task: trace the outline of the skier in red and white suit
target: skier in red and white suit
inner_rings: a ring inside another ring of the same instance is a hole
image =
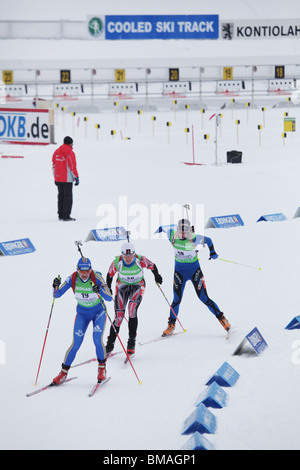
[[[145,282],[143,274],[143,268],[150,269],[153,273],[156,282],[162,284],[162,279],[155,264],[144,256],[136,254],[132,243],[127,242],[122,245],[121,255],[117,256],[111,264],[106,278],[107,286],[111,288],[113,277],[118,273],[116,287],[114,304],[115,310],[115,318],[108,337],[106,348],[107,356],[111,353],[114,347],[115,340],[118,333],[125,314],[125,310],[128,302],[128,311],[129,315],[128,324],[129,336],[127,346],[127,353],[130,355],[134,354],[138,322],[137,313],[140,304],[143,298],[145,291]]]

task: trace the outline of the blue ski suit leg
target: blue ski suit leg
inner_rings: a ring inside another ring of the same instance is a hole
[[[95,310],[91,308],[91,312],[83,312],[77,310],[77,314],[74,325],[73,337],[73,341],[71,345],[67,351],[65,355],[64,364],[67,366],[71,366],[82,343],[87,329],[90,322],[93,321],[93,340],[95,345],[96,351],[97,359],[104,360],[106,356],[105,348],[103,342],[103,336],[106,319],[105,311],[102,309]]]
[[[222,315],[222,313],[219,308],[217,304],[211,299],[208,296],[204,278],[201,268],[199,267],[194,273],[192,277],[192,281],[197,295],[198,297],[208,308],[215,316]]]
[[[198,262],[194,263],[175,263],[174,281],[173,290],[174,295],[169,319],[174,322],[176,318],[172,310],[173,309],[177,317],[179,313],[179,308],[182,298],[186,282],[189,280],[192,282],[198,297],[208,308],[215,316],[221,315],[221,312],[218,306],[214,301],[209,298],[207,292],[203,274]]]

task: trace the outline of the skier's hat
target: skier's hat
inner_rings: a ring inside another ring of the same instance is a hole
[[[124,255],[131,255],[135,254],[135,249],[133,244],[129,242],[125,242],[122,246],[121,249],[121,253]]]
[[[64,144],[71,145],[73,145],[73,140],[70,136],[66,136],[64,139]]]
[[[82,271],[86,270],[87,271],[91,269],[92,267],[90,259],[83,257],[81,257],[78,262],[77,267],[78,270],[82,270]]]

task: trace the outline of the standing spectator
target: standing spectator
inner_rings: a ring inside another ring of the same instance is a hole
[[[75,181],[75,186],[79,185],[79,177],[77,169],[76,158],[73,148],[73,139],[67,135],[64,139],[64,143],[54,152],[52,159],[52,166],[55,183],[58,189],[58,216],[59,220],[68,221],[74,221],[75,219],[70,216],[73,202],[73,181]]]

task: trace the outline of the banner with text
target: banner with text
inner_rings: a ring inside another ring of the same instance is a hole
[[[240,39],[244,40],[253,39],[300,38],[300,19],[285,19],[269,20],[251,19],[249,20],[220,20],[220,30],[219,35],[220,39],[229,40]]]
[[[38,144],[41,145],[51,143],[52,127],[53,127],[51,113],[54,110],[42,109],[37,110],[35,109],[11,108],[0,108],[0,143]]]
[[[94,39],[103,39],[105,30],[105,39],[110,40],[134,40],[157,39],[218,39],[219,35],[219,15],[109,15],[104,18],[101,16],[88,17],[88,29],[90,37]]]
[[[23,238],[25,239],[20,239],[3,242],[0,242],[0,256],[12,256],[25,254],[32,253],[36,250],[29,238]]]

